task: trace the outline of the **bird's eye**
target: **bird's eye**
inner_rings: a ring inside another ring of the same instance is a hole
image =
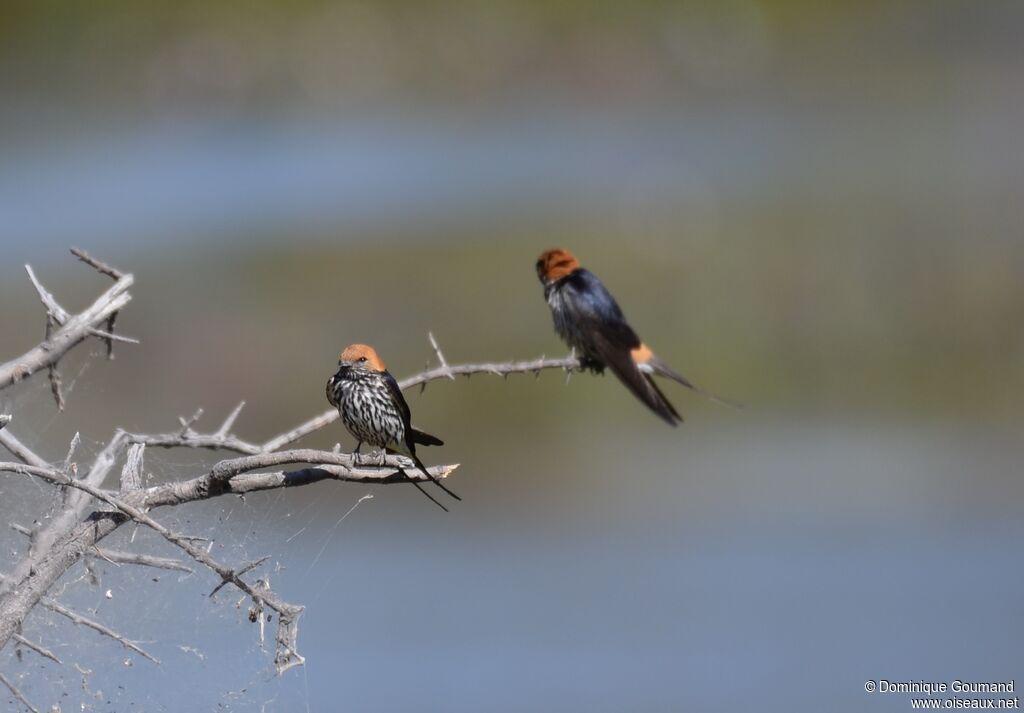
[[[362,363],[367,361],[367,359],[365,356],[361,356],[358,361]]]

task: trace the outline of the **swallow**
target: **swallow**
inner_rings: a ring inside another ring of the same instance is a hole
[[[735,405],[697,386],[673,370],[646,345],[628,323],[619,305],[597,276],[581,266],[572,253],[564,249],[553,249],[542,253],[536,263],[536,271],[553,316],[555,330],[579,359],[581,368],[600,374],[607,367],[642,402],[669,425],[675,426],[684,420],[654,382],[655,375],[669,378],[714,401]]]
[[[388,372],[383,361],[372,347],[362,344],[352,344],[344,349],[339,356],[338,370],[326,383],[326,396],[331,405],[338,409],[344,426],[357,441],[356,453],[364,442],[381,449],[381,461],[387,452],[396,453],[409,458],[426,477],[456,500],[462,499],[430,474],[416,453],[416,445],[443,445],[443,440],[412,427],[410,409],[395,378]],[[444,510],[449,510],[434,498],[415,481],[410,479],[423,494]]]

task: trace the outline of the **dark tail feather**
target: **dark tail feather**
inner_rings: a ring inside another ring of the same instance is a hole
[[[422,487],[418,481],[414,480],[404,471],[402,471],[412,484],[425,496],[444,511],[449,513],[449,509],[431,495]]]
[[[429,473],[425,465],[414,454],[412,458],[418,469],[431,481],[438,487],[444,491],[453,498],[458,501],[462,501],[461,497],[449,489],[438,479]]]
[[[657,373],[673,380],[710,400],[732,408],[743,409],[743,404],[717,395],[696,385],[681,375],[674,371],[658,358],[653,358],[648,361],[649,366]]]
[[[620,381],[629,389],[631,393],[667,423],[672,426],[676,426],[682,418],[657,387],[652,379],[641,371],[628,352],[615,351],[609,348],[604,351],[608,355],[607,364]]]
[[[440,446],[445,444],[441,439],[426,433],[415,428],[411,428],[412,441],[416,444],[428,446]]]
[[[647,403],[654,411],[670,425],[675,426],[679,423],[685,420],[676,410],[657,386],[651,377],[645,376],[646,379],[654,393],[658,397],[659,403]]]

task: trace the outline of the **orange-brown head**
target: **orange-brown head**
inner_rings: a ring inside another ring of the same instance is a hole
[[[339,357],[339,367],[354,367],[361,368],[372,371],[382,372],[386,370],[386,366],[377,353],[372,347],[364,344],[352,344],[345,348],[341,353]]]
[[[559,248],[549,250],[541,254],[536,263],[536,269],[538,277],[543,284],[549,285],[568,275],[580,267],[579,262],[572,253],[564,249]]]

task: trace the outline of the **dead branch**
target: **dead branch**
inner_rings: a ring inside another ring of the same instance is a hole
[[[268,554],[242,567],[235,571],[236,576],[240,576],[258,567],[271,558]],[[231,580],[227,579],[223,579],[221,583],[216,586],[207,597],[212,598],[225,586],[230,583]]]
[[[79,248],[72,248],[70,252],[83,262],[116,281],[122,279],[122,272],[94,258]],[[106,344],[106,354],[108,361],[114,358],[113,341],[126,341],[135,342],[135,340],[126,340],[114,334],[114,328],[119,312],[115,311],[109,317],[106,322],[106,333],[96,335],[103,337]]]
[[[32,534],[32,530],[17,523],[10,523],[9,527],[13,530],[30,538]]]
[[[39,713],[38,709],[31,705],[18,688],[1,673],[0,674],[0,684],[4,685],[20,703],[33,713]]]
[[[5,388],[39,371],[56,365],[69,350],[90,336],[115,313],[124,307],[132,299],[128,290],[134,282],[132,274],[124,274],[90,306],[77,315],[69,316],[57,305],[50,305],[43,299],[48,315],[59,325],[44,341],[21,356],[0,366],[0,389]],[[35,283],[34,275],[29,267],[29,273]]]
[[[137,507],[125,502],[111,494],[82,481],[74,480],[64,473],[53,469],[43,469],[21,464],[0,464],[0,470],[32,475],[82,491],[112,506],[132,519],[152,529],[170,542],[183,550],[191,557],[215,572],[225,581],[234,585],[252,598],[254,602],[260,602],[275,610],[278,615],[278,650],[274,660],[279,668],[290,668],[294,661],[304,660],[297,652],[297,620],[304,608],[284,602],[271,591],[263,588],[258,594],[255,589],[241,578],[235,570],[214,560],[205,550],[196,546],[187,538],[163,526]],[[13,631],[4,636],[4,623],[0,622],[0,645],[5,644]]]
[[[188,573],[193,573],[192,569],[175,559],[102,548],[96,548],[94,554],[101,559],[116,565],[128,564]]]
[[[579,360],[574,357],[567,357],[552,359],[542,357],[536,360],[487,363],[478,363],[436,367],[399,381],[400,388],[406,390],[415,386],[421,386],[438,379],[450,379],[457,375],[470,376],[478,374],[487,374],[505,377],[512,374],[532,373],[536,375],[545,370],[558,369],[569,371],[579,368]],[[336,409],[330,409],[271,439],[259,446],[259,451],[273,451],[290,444],[335,422],[340,417]]]
[[[113,506],[130,518],[153,529],[191,556],[252,597],[255,591],[230,568],[216,562],[187,538],[164,528],[144,513],[142,509],[181,504],[228,493],[241,494],[262,490],[310,484],[325,479],[386,483],[407,482],[408,478],[425,480],[426,476],[411,470],[404,475],[399,467],[407,464],[397,457],[389,456],[383,467],[365,467],[357,465],[355,456],[311,450],[297,450],[222,461],[210,472],[187,481],[179,481],[128,493],[122,501],[115,493],[97,488],[85,480],[73,480],[60,470],[14,462],[0,463],[0,471],[33,476],[86,493]],[[6,593],[0,597],[0,647],[6,644],[18,625],[59,576],[126,520],[115,512],[94,512],[90,518],[55,543],[41,558],[26,558],[32,565],[16,570],[16,574],[27,571],[19,581],[13,575],[8,578]],[[258,598],[278,613],[278,652],[275,660],[279,669],[285,670],[302,659],[296,650],[297,620],[303,608],[283,602],[271,592],[263,591]],[[333,464],[288,472],[252,473],[248,471],[272,465],[299,462]],[[458,466],[437,466],[427,469],[436,477],[446,477]]]
[[[160,663],[159,659],[153,656],[123,635],[119,634],[108,627],[80,614],[52,599],[43,598],[41,604],[48,609],[60,614],[74,623],[89,628],[117,641],[123,646],[156,664]]]
[[[92,267],[102,274],[109,276],[116,281],[121,279],[124,275],[124,273],[93,257],[80,248],[74,247],[70,249],[71,254]]]
[[[455,381],[455,376],[450,371],[449,366],[439,345],[432,332],[428,332],[428,338],[433,348],[441,368],[449,371],[448,376],[449,379]]]
[[[121,490],[123,494],[131,491],[141,489],[142,485],[142,476],[144,452],[145,445],[136,443],[130,446],[128,450],[125,463],[122,469],[121,478]]]
[[[0,641],[4,645],[19,628],[31,610],[39,603],[60,613],[65,613],[52,605],[56,603],[46,598],[45,594],[61,576],[101,539],[114,530],[125,519],[118,513],[96,513],[86,521],[79,523],[56,540],[49,549],[36,554],[28,553],[13,572],[0,578],[3,589],[0,599]]]
[[[189,573],[194,572],[191,568],[174,559],[96,547],[92,554],[101,559],[116,565],[129,564]],[[27,537],[32,537],[32,530],[17,523],[11,523],[9,528]]]
[[[132,275],[124,275],[86,310],[76,316],[69,316],[40,284],[29,267],[29,275],[48,311],[48,319],[61,323],[60,329],[47,335],[43,342],[21,358],[0,366],[0,390],[44,367],[55,367],[66,352],[94,332],[94,324],[101,321],[132,299],[126,290],[133,282]],[[11,575],[10,581],[20,581],[31,572],[36,559],[51,548],[55,542],[83,517],[86,501],[76,490],[65,491],[59,504],[63,505],[56,514],[33,532],[29,555],[22,560]],[[123,442],[123,434],[118,432],[96,459],[87,476],[89,482],[101,482],[112,465]],[[7,430],[0,430],[0,442],[16,457],[34,467],[47,467],[47,461],[34,453]],[[59,379],[55,381],[51,371],[51,385],[60,407],[61,398],[59,386]],[[0,598],[5,592],[5,586],[0,586]]]
[[[103,635],[113,639],[123,646],[156,663],[160,662],[123,635],[119,634],[108,627],[65,606],[50,597],[39,597],[38,604],[62,616],[77,625],[92,629]],[[0,575],[0,581],[8,579],[5,575]],[[11,637],[17,639],[18,635]]]
[[[228,494],[240,495],[257,491],[302,486],[329,479],[382,484],[428,480],[407,458],[389,455],[382,462],[349,454],[307,449],[279,450],[339,419],[336,410],[326,411],[260,444],[241,439],[231,431],[244,405],[242,401],[212,433],[200,433],[194,428],[204,412],[200,409],[188,419],[179,419],[178,429],[164,434],[132,434],[118,430],[86,468],[76,463],[77,435],[58,467],[34,453],[9,432],[10,417],[0,417],[0,442],[19,462],[0,462],[0,470],[49,482],[61,493],[58,510],[36,529],[16,528],[31,538],[29,552],[9,575],[0,576],[0,650],[12,638],[44,655],[42,647],[34,648],[17,632],[28,613],[38,604],[113,639],[150,660],[157,660],[127,638],[45,596],[57,580],[79,560],[98,557],[115,564],[134,564],[189,572],[193,571],[176,560],[99,548],[97,544],[123,524],[131,521],[152,529],[221,579],[211,595],[230,583],[253,601],[251,612],[263,627],[266,608],[278,613],[275,663],[280,673],[305,661],[297,650],[298,620],[304,608],[281,600],[271,589],[266,576],[251,584],[242,576],[264,563],[267,557],[234,569],[217,561],[190,536],[170,530],[147,513],[154,508],[180,505]],[[29,278],[46,311],[49,328],[44,341],[24,355],[0,366],[0,390],[43,369],[48,369],[55,398],[62,401],[58,363],[69,350],[90,336],[105,340],[109,350],[113,341],[135,341],[113,334],[114,319],[129,300],[132,277],[78,250],[71,251],[81,260],[116,282],[87,309],[71,316],[27,266]],[[237,453],[239,457],[225,459],[191,478],[145,487],[143,475],[144,447],[203,448]],[[403,389],[464,375],[485,374],[504,376],[559,368],[569,373],[580,366],[575,358],[450,365],[432,334],[428,336],[439,365],[399,382]],[[120,457],[125,458],[117,491],[102,487]],[[458,468],[458,464],[430,466],[429,475],[443,479]],[[280,469],[291,464],[306,466],[295,470]]]
[[[26,446],[9,431],[5,430],[0,430],[0,445],[2,445],[14,456],[27,464],[39,467],[46,467],[48,463]],[[8,424],[14,419],[10,416],[6,416]]]
[[[37,643],[30,640],[19,634],[15,634],[13,638],[18,643],[44,657],[53,661],[58,664],[62,664],[61,660],[51,651]]]
[[[209,475],[211,485],[229,480],[233,476],[263,468],[289,464],[304,463],[315,465],[330,465],[341,466],[354,476],[350,479],[361,481],[376,479],[384,479],[400,470],[413,467],[412,461],[401,456],[386,456],[383,467],[378,466],[379,459],[363,458],[356,454],[336,453],[311,449],[296,449],[294,450],[263,453],[220,461],[214,466]],[[440,471],[439,477],[444,478],[458,465],[434,467]],[[371,461],[375,464],[371,467],[364,466],[363,460]],[[419,477],[413,477],[414,480],[428,480],[421,472]]]

